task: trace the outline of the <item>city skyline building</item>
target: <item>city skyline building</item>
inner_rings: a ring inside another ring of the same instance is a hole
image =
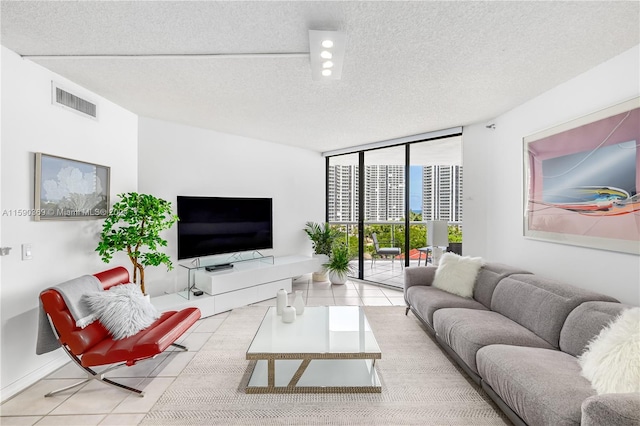
[[[440,166],[421,166],[422,188],[411,188],[412,194],[415,190],[421,196],[422,220],[446,220],[459,223],[462,219],[462,166],[438,165]],[[405,167],[396,165],[365,165],[365,221],[398,221],[404,219],[405,205]],[[355,165],[335,165],[329,167],[328,180],[328,213],[330,222],[358,222],[359,168]]]
[[[446,220],[452,222],[462,222],[462,166],[454,165],[435,165],[433,166],[424,166],[422,173],[423,182],[422,189],[422,216],[423,220]]]
[[[357,222],[359,218],[358,215],[358,200],[359,196],[358,173],[358,166],[346,165],[329,166],[328,181],[328,209],[330,222]]]
[[[404,218],[405,204],[404,195],[405,187],[404,166],[394,165],[365,166],[365,221],[396,221]]]

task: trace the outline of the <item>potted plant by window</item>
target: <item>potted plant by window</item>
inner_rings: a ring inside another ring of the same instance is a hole
[[[304,230],[312,242],[312,246],[314,253],[314,257],[321,257],[321,263],[327,262],[331,253],[333,243],[338,234],[338,231],[330,227],[329,223],[324,223],[306,222]],[[326,273],[322,270],[314,273],[312,277],[313,281],[327,281]]]
[[[343,244],[336,244],[333,248],[328,262],[323,265],[329,276],[329,279],[332,284],[340,285],[346,283],[348,275],[353,273],[354,269],[350,263],[351,258],[349,254],[349,250],[347,246]]]
[[[168,242],[160,236],[160,232],[170,228],[178,219],[177,215],[173,214],[171,203],[165,200],[150,195],[131,192],[117,195],[122,199],[114,204],[104,223],[100,241],[96,249],[105,263],[109,262],[115,253],[122,251],[126,252],[133,266],[133,282],[139,284],[142,293],[146,294],[144,279],[144,266],[153,266],[166,265],[168,271],[174,267],[168,255],[158,251],[159,247],[166,246]]]

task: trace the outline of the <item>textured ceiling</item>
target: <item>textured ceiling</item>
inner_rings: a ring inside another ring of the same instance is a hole
[[[131,2],[2,1],[1,44],[21,55],[120,55],[308,52],[308,29],[343,30],[348,37],[341,81],[313,82],[308,57],[236,58],[29,58],[139,115],[323,151],[486,121],[639,44],[640,2],[240,2],[143,1]]]

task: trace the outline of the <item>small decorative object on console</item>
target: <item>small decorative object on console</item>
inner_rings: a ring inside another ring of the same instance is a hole
[[[276,302],[276,306],[277,314],[282,316],[284,307],[288,305],[287,294],[286,290],[285,289],[281,289],[277,291]]]
[[[304,312],[305,306],[301,290],[296,290],[293,305],[296,311],[296,315],[302,315]]]
[[[290,306],[286,306],[283,308],[282,317],[282,321],[285,323],[291,323],[295,321],[296,317],[296,310],[294,307]]]

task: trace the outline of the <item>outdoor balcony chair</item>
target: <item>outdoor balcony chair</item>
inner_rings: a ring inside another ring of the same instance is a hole
[[[371,267],[373,268],[377,256],[388,258],[386,257],[391,256],[392,264],[392,268],[394,263],[395,257],[401,255],[401,248],[397,247],[380,247],[380,245],[376,233],[373,233],[372,236],[374,244],[375,252],[372,257],[372,262]],[[400,260],[401,267],[405,266],[404,265],[402,260]]]

